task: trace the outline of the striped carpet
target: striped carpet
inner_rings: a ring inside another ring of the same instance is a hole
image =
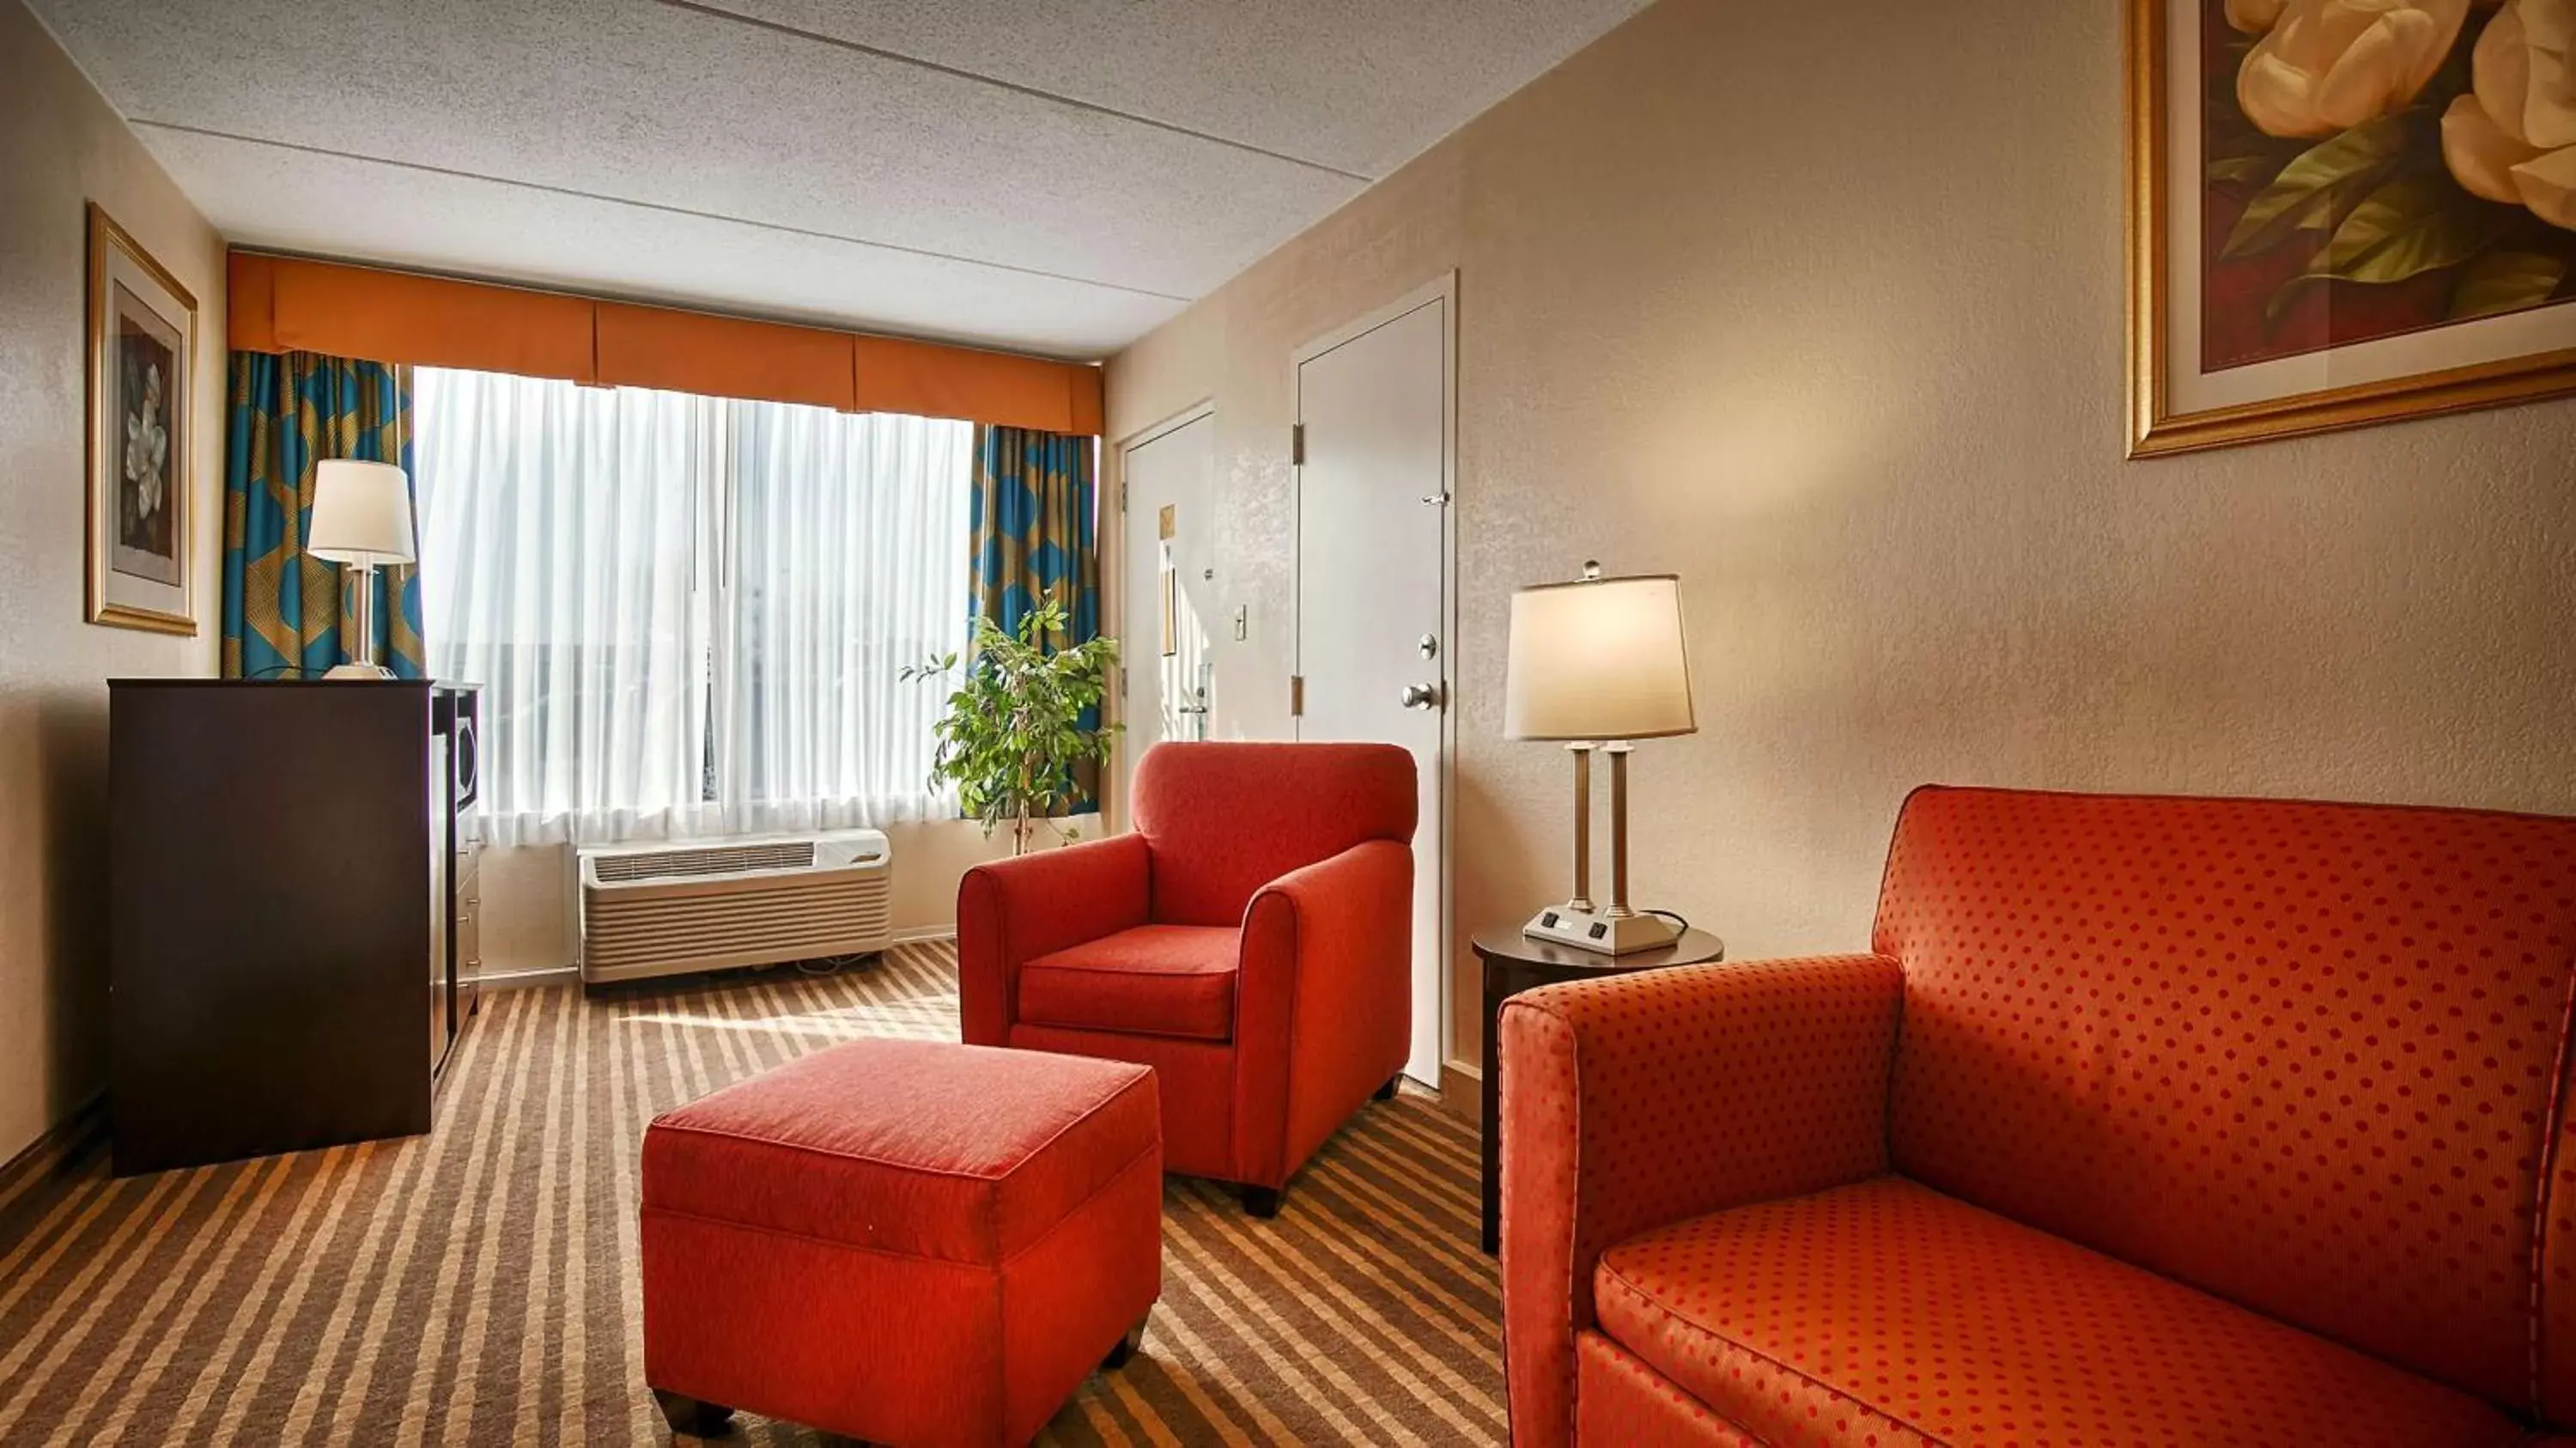
[[[99,1132],[21,1163],[0,1181],[0,1443],[640,1444],[668,1438],[641,1383],[634,1188],[642,1125],[654,1112],[812,1049],[864,1035],[956,1038],[955,962],[947,946],[920,946],[834,977],[772,971],[599,995],[560,988],[490,995],[459,1047],[431,1136],[125,1180],[109,1178]],[[1277,1221],[1249,1220],[1229,1194],[1192,1179],[1167,1180],[1165,1286],[1141,1355],[1120,1373],[1093,1378],[1041,1439],[1061,1444],[1498,1443],[1503,1437],[1496,1274],[1476,1247],[1476,1147],[1472,1133],[1422,1098],[1366,1108],[1297,1180]],[[731,1441],[753,1444],[823,1442],[788,1425],[740,1419]]]

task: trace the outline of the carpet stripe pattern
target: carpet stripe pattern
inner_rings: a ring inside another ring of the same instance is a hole
[[[120,1180],[109,1177],[99,1128],[32,1155],[0,1180],[0,1443],[620,1444],[668,1439],[642,1385],[635,1158],[652,1114],[814,1049],[862,1036],[957,1038],[954,951],[923,944],[830,977],[785,970],[682,980],[588,996],[570,987],[493,994],[460,1042],[429,1136]],[[1176,1176],[1165,1181],[1165,1289],[1139,1356],[1124,1371],[1094,1377],[1040,1440],[1072,1445],[1500,1442],[1504,1436],[1496,1271],[1477,1248],[1477,1147],[1472,1133],[1428,1100],[1410,1095],[1366,1108],[1296,1180],[1276,1221],[1253,1221],[1222,1187]],[[826,1442],[806,1429],[745,1417],[728,1440],[752,1445]]]

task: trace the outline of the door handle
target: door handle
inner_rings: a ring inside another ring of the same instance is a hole
[[[1436,684],[1415,683],[1405,686],[1400,696],[1401,706],[1409,710],[1428,710],[1438,707],[1441,692]]]

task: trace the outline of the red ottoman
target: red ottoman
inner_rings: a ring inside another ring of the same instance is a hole
[[[865,1040],[826,1050],[657,1117],[643,1142],[641,1233],[646,1378],[676,1431],[711,1433],[737,1408],[860,1439],[903,1445],[1026,1444],[1097,1366],[1122,1364],[1160,1290],[1161,1149],[1156,1085],[1149,1068],[1103,1060],[919,1041]]]

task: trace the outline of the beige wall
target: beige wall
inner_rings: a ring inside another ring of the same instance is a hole
[[[104,920],[106,678],[213,673],[220,515],[224,312],[222,243],[114,113],[17,0],[0,0],[0,1044],[0,1161],[15,1154],[104,1084],[106,1057]],[[187,639],[86,625],[84,617],[85,200],[97,200],[198,299],[196,413],[191,500],[200,636]]]
[[[1260,263],[1110,365],[1113,439],[1209,396],[1217,404],[1222,606],[1251,605],[1254,639],[1219,643],[1218,733],[1283,735],[1290,582],[1289,359],[1294,347],[1454,266],[1460,294],[1458,911],[1462,928],[1517,919],[1565,887],[1568,796],[1559,752],[1499,737],[1504,602],[1516,584],[1569,576],[1580,560],[1685,574],[1702,733],[1638,751],[1637,896],[1720,930],[1740,957],[1864,947],[1888,828],[1905,790],[1923,781],[2308,795],[2576,811],[2576,403],[2564,402],[2154,463],[2124,464],[2119,5],[1751,4],[1665,0]],[[1474,984],[1460,971],[1455,1055],[1474,1058]]]
[[[577,964],[577,938],[573,928],[572,879],[565,846],[533,846],[487,850],[481,867],[482,948],[486,976],[563,971]],[[953,820],[885,826],[895,863],[893,921],[897,936],[914,939],[953,931],[957,886],[968,868],[1009,854],[1008,835],[988,840],[977,823]],[[1086,838],[1098,832],[1098,821],[1087,819],[1076,824]]]

